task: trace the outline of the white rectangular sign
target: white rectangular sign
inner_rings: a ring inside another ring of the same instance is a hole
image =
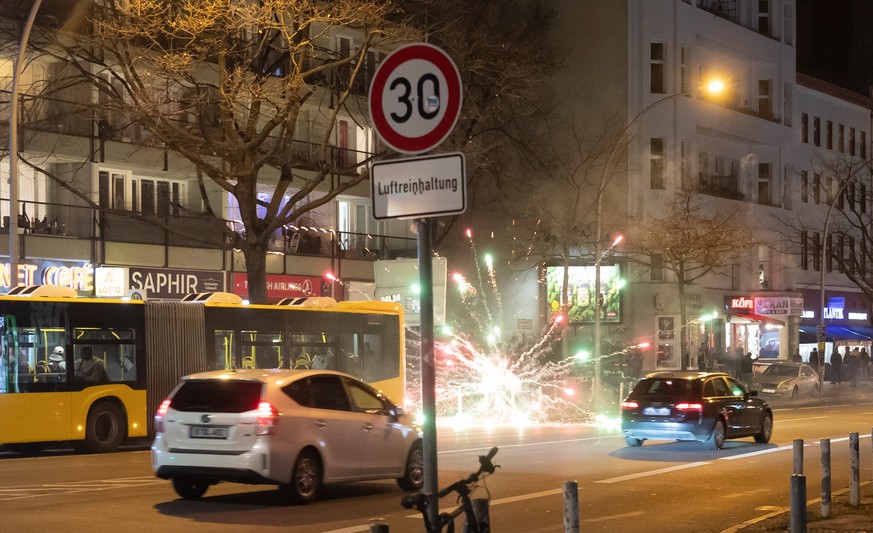
[[[419,218],[452,215],[464,213],[466,206],[465,160],[462,153],[451,153],[429,156],[381,161],[371,164],[371,191],[374,219]]]

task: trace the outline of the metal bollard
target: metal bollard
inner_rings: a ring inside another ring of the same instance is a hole
[[[563,485],[564,511],[564,515],[563,520],[565,533],[579,533],[579,519],[578,482],[574,481],[565,481]]]
[[[369,528],[369,533],[389,533],[389,528],[388,524],[380,523],[372,523]]]
[[[803,439],[794,439],[793,444],[793,474],[803,474],[804,447],[804,443]]]
[[[831,503],[832,499],[831,488],[831,466],[830,439],[821,439],[821,470],[822,474],[821,485],[821,517],[826,518],[831,517]]]
[[[850,453],[850,493],[849,502],[851,506],[856,507],[860,506],[860,493],[859,486],[860,469],[859,448],[859,434],[856,432],[852,432],[849,437]]]
[[[806,493],[806,478],[802,475],[795,474],[791,476],[790,491],[790,533],[807,533]]]
[[[485,498],[477,498],[472,500],[473,511],[477,521],[477,531],[482,532],[490,532],[490,522],[489,499]]]

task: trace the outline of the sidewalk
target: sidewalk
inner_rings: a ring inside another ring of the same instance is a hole
[[[830,518],[821,518],[821,497],[820,492],[807,490],[807,529],[809,533],[841,532],[862,533],[873,533],[873,486],[869,478],[869,448],[866,448],[866,453],[862,452],[860,488],[860,506],[854,507],[849,505],[848,487],[833,487]],[[838,385],[824,382],[821,398],[779,399],[770,402],[775,407],[782,405],[835,405],[853,402],[873,402],[873,381],[858,380],[857,387],[850,387],[847,382]],[[726,531],[759,532],[790,532],[790,508],[774,510],[763,515],[761,519],[736,526]]]

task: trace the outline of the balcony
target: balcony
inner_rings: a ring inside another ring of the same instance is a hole
[[[699,192],[708,195],[737,200],[743,200],[744,196],[739,189],[738,180],[738,176],[734,175],[714,176],[710,176],[700,173],[698,179]]]

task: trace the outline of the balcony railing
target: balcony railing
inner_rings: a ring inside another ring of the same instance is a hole
[[[235,231],[243,230],[239,224],[232,221],[221,221],[205,216],[173,216],[146,218],[133,213],[107,212],[92,207],[29,201],[20,201],[19,233],[88,240],[98,243],[112,242],[209,249],[228,249],[230,245],[221,223]],[[288,225],[275,233],[269,244],[269,251],[274,253],[331,257],[341,257],[366,260],[391,259],[402,257],[417,257],[416,238],[409,237],[337,231],[323,228]],[[8,198],[0,198],[0,212],[4,213],[0,233],[9,233]]]
[[[744,195],[740,192],[738,182],[738,176],[734,175],[716,176],[705,175],[701,173],[699,176],[699,191],[704,194],[739,200],[743,199]]]

